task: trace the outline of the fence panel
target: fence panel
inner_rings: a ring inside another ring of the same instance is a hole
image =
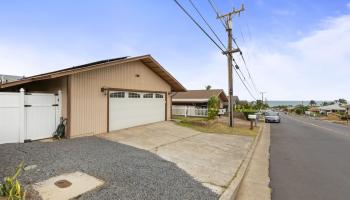
[[[183,116],[188,117],[186,116],[201,117],[207,117],[208,115],[208,109],[202,108],[197,108],[190,106],[191,107],[181,106],[173,106],[172,109],[172,114],[175,115],[179,116]]]
[[[1,93],[0,94],[0,144],[6,143],[19,142],[20,140],[20,121],[21,123],[20,114],[20,93],[8,93],[3,92]]]

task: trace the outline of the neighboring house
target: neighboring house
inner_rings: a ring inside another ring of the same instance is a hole
[[[306,111],[305,112],[306,115],[313,116],[315,117],[317,113],[321,112],[320,111],[319,107],[313,106],[315,107],[311,107]]]
[[[185,92],[176,92],[172,97],[172,104],[175,106],[188,106],[198,108],[207,108],[210,97],[215,96],[219,98],[220,102],[220,108],[223,108],[225,103],[229,101],[228,100],[223,90],[221,89],[212,89],[210,90],[189,90]]]
[[[233,106],[236,110],[237,103],[238,105],[240,101],[238,97],[239,96],[234,96],[232,98],[233,102]],[[229,101],[229,96],[226,96],[228,100],[228,101],[224,103],[224,108],[227,109],[228,109]]]
[[[171,98],[170,94],[173,92],[183,92],[187,90],[150,55],[145,55],[136,57],[123,57],[95,62],[61,70],[24,78],[16,81],[0,84],[0,91],[9,91],[18,92],[20,88],[24,88],[26,92],[41,92],[56,93],[59,89],[62,94],[62,107],[61,116],[68,119],[67,130],[67,138],[108,132],[111,131],[140,125],[159,121],[170,120],[171,116]]]
[[[0,74],[0,84],[5,83],[16,81],[23,78],[24,77],[19,76],[7,75]]]
[[[346,112],[346,108],[344,107],[342,107],[338,104],[334,104],[330,105],[318,107],[319,111],[321,114],[325,114],[339,112]]]

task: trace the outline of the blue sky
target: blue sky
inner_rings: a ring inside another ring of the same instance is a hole
[[[27,1],[0,1],[0,74],[32,75],[103,59],[122,56],[135,56],[143,54],[151,54],[188,89],[200,89],[209,84],[216,88],[227,89],[227,72],[226,59],[206,37],[180,10],[172,0],[110,0],[91,1],[93,0]],[[267,92],[268,99],[283,100],[331,100],[342,97],[350,100],[350,93],[347,81],[350,77],[350,0],[327,1],[323,0],[249,0],[244,1],[214,0],[221,12],[229,12],[233,6],[239,7],[241,3],[245,3],[246,11],[238,18],[234,18],[234,35],[244,52],[250,70],[259,90]],[[226,44],[226,33],[206,0],[193,0],[222,39]],[[234,93],[242,99],[252,99],[235,76]],[[204,25],[187,0],[179,0],[200,22]],[[242,71],[248,76],[239,57],[235,58],[242,66]],[[254,90],[248,79],[247,83]],[[253,92],[255,97],[259,95]]]

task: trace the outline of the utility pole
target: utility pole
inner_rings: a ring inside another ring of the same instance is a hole
[[[268,93],[266,92],[260,92],[262,96],[262,105],[264,102],[264,94]]]
[[[225,20],[225,24],[226,30],[228,34],[228,45],[227,49],[223,54],[227,56],[228,62],[228,79],[229,99],[229,107],[228,105],[229,113],[229,126],[231,127],[235,126],[233,124],[233,76],[232,72],[233,63],[232,65],[233,59],[232,53],[240,52],[240,49],[233,49],[232,44],[233,37],[232,34],[232,16],[237,14],[239,15],[243,10],[244,12],[244,7],[243,3],[241,9],[237,10],[238,9],[233,8],[233,11],[223,15],[219,16],[216,17],[219,19],[223,19]]]
[[[261,110],[264,103],[264,94],[268,92],[260,92],[261,96],[262,94],[262,100],[261,98],[262,101],[260,109]]]

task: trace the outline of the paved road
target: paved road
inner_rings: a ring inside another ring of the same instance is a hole
[[[272,200],[287,200],[291,199],[296,200],[320,200],[324,199],[327,200],[350,199],[350,126],[338,125],[316,120],[288,116],[282,115],[282,124],[272,124],[271,128],[270,171],[272,194]]]

